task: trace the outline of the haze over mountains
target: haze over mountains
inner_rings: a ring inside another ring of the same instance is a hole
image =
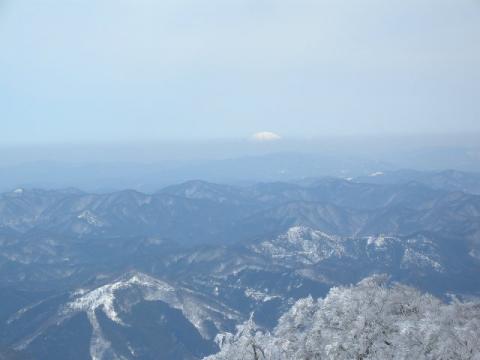
[[[75,189],[51,190],[18,188],[0,195],[0,284],[2,291],[0,321],[1,347],[19,356],[55,359],[135,359],[198,359],[216,352],[218,347],[214,340],[218,333],[230,331],[254,314],[254,321],[266,329],[272,329],[280,316],[297,300],[309,296],[325,296],[332,286],[353,283],[373,274],[384,273],[397,280],[431,292],[443,298],[452,293],[458,296],[478,296],[480,292],[480,201],[478,174],[457,171],[423,172],[409,170],[378,172],[348,180],[341,178],[310,178],[294,182],[262,182],[246,185],[219,184],[196,180],[165,187],[153,193],[125,190],[107,193],[90,193]]]
[[[277,143],[269,143],[248,141],[224,142],[213,141],[190,144],[179,143],[154,145],[121,145],[62,146],[22,148],[3,148],[4,158],[0,157],[0,191],[5,192],[19,187],[51,189],[73,187],[89,192],[109,192],[130,189],[151,193],[169,185],[196,179],[219,183],[242,184],[252,184],[258,182],[291,181],[328,176],[351,178],[370,175],[377,172],[395,172],[395,177],[403,176],[398,171],[413,169],[421,171],[416,178],[413,173],[403,175],[405,179],[418,179],[422,171],[439,172],[449,168],[467,172],[480,172],[480,152],[478,141],[462,137],[457,138],[462,145],[428,144],[428,138],[421,137],[414,141],[411,137],[399,138],[385,136],[368,138],[328,138],[319,140],[293,141],[282,140]]]

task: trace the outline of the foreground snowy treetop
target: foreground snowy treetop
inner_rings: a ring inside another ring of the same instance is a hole
[[[332,288],[325,298],[317,300],[308,298],[297,301],[288,312],[283,315],[272,334],[260,331],[251,320],[239,327],[237,334],[221,334],[217,339],[221,349],[218,354],[205,358],[209,360],[266,359],[270,360],[297,359],[475,359],[480,359],[480,302],[461,302],[455,299],[447,304],[430,295],[421,293],[413,288],[399,284],[389,285],[387,277],[375,276],[364,279],[355,286]]]

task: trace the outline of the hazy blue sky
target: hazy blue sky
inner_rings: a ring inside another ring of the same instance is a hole
[[[480,131],[480,0],[311,0],[25,0],[0,0],[0,144],[10,144],[173,139],[245,138],[258,131],[272,131],[287,139],[330,135]]]

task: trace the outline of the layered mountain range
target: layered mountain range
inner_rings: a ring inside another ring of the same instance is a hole
[[[93,194],[74,189],[55,190],[17,189],[0,195],[0,354],[33,359],[200,359],[219,350],[213,339],[217,333],[230,330],[253,315],[256,323],[268,329],[275,326],[279,316],[297,300],[307,296],[324,296],[332,286],[354,283],[369,275],[380,273],[439,295],[475,296],[480,294],[480,196],[478,192],[478,175],[458,172],[426,173],[405,171],[400,174],[375,173],[368,177],[355,179],[323,178],[286,183],[280,182],[238,186],[215,184],[197,180],[167,187],[151,195],[129,190],[103,194]]]

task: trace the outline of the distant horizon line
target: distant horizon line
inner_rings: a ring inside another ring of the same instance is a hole
[[[101,139],[86,139],[55,141],[21,142],[7,142],[3,141],[0,148],[53,147],[74,146],[100,146],[135,145],[158,145],[181,144],[187,143],[196,144],[209,142],[224,143],[247,143],[268,144],[286,142],[290,143],[307,141],[312,142],[321,141],[327,139],[360,139],[383,138],[448,138],[457,137],[474,138],[480,141],[480,130],[474,130],[470,131],[460,131],[450,132],[446,131],[418,132],[408,132],[366,133],[356,134],[352,133],[344,134],[329,134],[305,136],[292,135],[284,134],[278,131],[272,131],[282,137],[273,141],[260,141],[252,138],[252,136],[258,133],[253,132],[246,136],[223,136],[201,137],[188,138],[184,137],[160,138],[124,138],[103,140]]]

